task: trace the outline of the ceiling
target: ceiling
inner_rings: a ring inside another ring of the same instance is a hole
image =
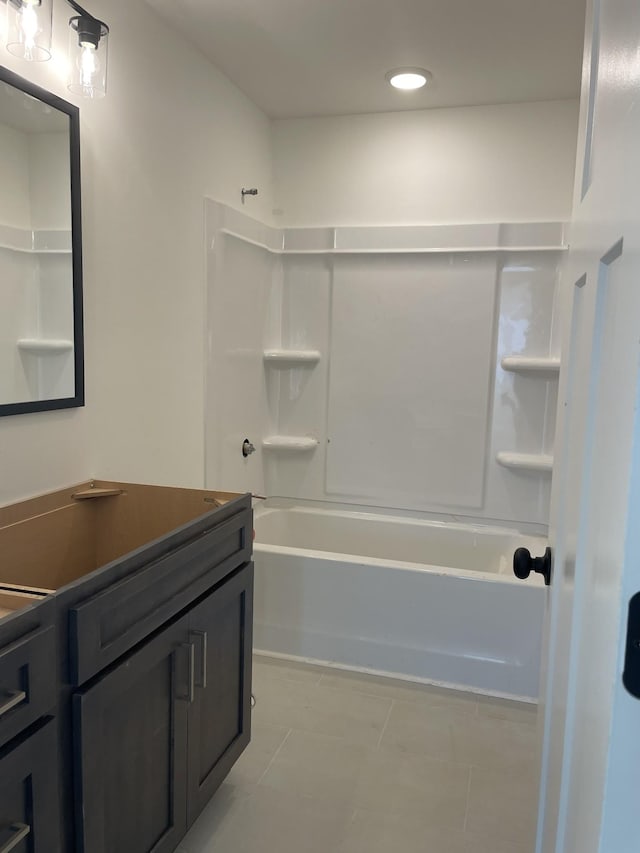
[[[149,4],[181,32],[272,118],[346,114],[570,98],[579,97],[585,0],[146,0]],[[398,92],[385,83],[385,72],[400,66],[419,66],[433,72],[433,85],[415,92]]]

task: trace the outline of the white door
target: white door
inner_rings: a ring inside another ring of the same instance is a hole
[[[640,849],[640,700],[632,697],[622,684],[629,598],[640,589],[640,420],[638,416],[640,347],[640,7],[637,0],[589,0],[577,175],[569,255],[562,285],[565,326],[550,536],[554,552],[554,572],[550,595],[547,671],[543,685],[544,739],[537,853],[638,853]]]

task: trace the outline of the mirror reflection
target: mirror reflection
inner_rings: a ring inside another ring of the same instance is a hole
[[[62,102],[71,114],[53,105],[58,99],[51,96],[48,102],[8,82],[12,75],[4,74],[0,86],[0,172],[2,187],[0,205],[0,415],[79,405],[81,390],[77,368],[80,342],[74,340],[74,267],[72,229],[71,135],[73,107]]]

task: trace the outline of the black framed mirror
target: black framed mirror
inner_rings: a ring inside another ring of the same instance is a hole
[[[0,194],[0,416],[13,415],[84,406],[84,370],[79,109],[71,104],[0,66],[0,172],[3,188]]]

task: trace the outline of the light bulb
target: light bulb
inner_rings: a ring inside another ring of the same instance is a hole
[[[34,3],[27,0],[22,7],[20,15],[20,27],[22,31],[22,38],[24,46],[24,59],[30,61],[34,61],[34,49],[36,45],[35,38],[39,31],[38,18]]]
[[[408,90],[417,89],[423,87],[426,83],[426,79],[423,75],[412,73],[402,73],[391,78],[390,83],[396,88]]]
[[[94,86],[95,76],[100,69],[100,63],[97,54],[97,48],[94,44],[87,42],[81,42],[82,49],[78,58],[78,68],[80,72],[80,82],[82,87],[88,90],[92,90]]]
[[[386,78],[390,85],[397,89],[406,90],[413,90],[420,89],[431,81],[432,77],[431,73],[421,68],[398,68],[387,73]]]

